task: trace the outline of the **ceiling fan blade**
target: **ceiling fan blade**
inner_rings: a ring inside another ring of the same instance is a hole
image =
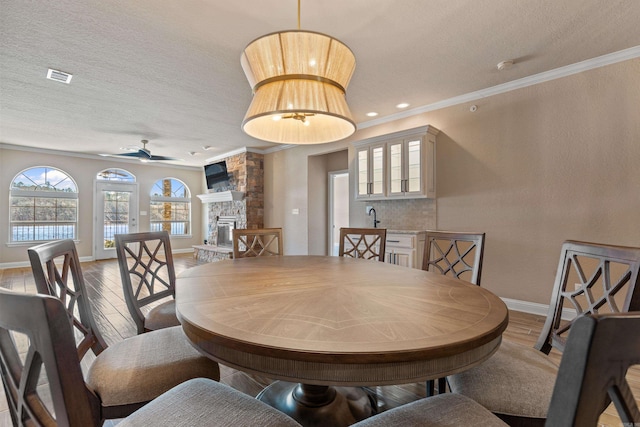
[[[148,157],[146,156],[138,151],[139,152],[123,153],[110,155],[113,156],[117,157],[134,158],[144,158]]]
[[[183,159],[176,158],[172,157],[162,156],[151,155],[150,158],[151,161],[182,161]]]

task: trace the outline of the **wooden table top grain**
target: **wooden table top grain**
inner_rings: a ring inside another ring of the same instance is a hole
[[[321,256],[284,256],[236,259],[202,265],[185,271],[179,276],[176,286],[176,308],[185,332],[195,345],[214,359],[226,365],[276,378],[311,384],[376,385],[411,382],[439,377],[466,369],[486,359],[497,349],[508,322],[508,312],[504,303],[490,292],[477,286],[429,272],[368,260]]]

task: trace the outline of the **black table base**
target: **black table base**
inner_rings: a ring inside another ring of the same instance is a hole
[[[281,381],[276,381],[264,389],[256,398],[288,415],[306,427],[326,426],[345,427],[376,414],[377,412],[375,396],[358,387],[341,387],[310,385],[293,383]]]

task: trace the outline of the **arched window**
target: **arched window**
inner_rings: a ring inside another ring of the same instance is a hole
[[[10,194],[10,242],[21,242],[44,241],[70,238],[77,239],[78,205],[78,191],[76,183],[67,173],[53,167],[41,166],[24,170],[14,177],[11,183]]]
[[[96,179],[105,181],[135,182],[136,178],[129,172],[123,169],[113,168],[109,169],[105,169],[97,174]]]
[[[166,230],[172,235],[191,235],[190,218],[190,209],[191,205],[190,192],[187,186],[180,180],[168,177],[160,180],[155,183],[150,193],[150,231],[157,231]]]

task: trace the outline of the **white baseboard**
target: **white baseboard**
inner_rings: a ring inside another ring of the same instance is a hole
[[[189,253],[193,253],[194,249],[192,248],[186,248],[182,249],[172,249],[172,253],[175,254]]]
[[[31,265],[29,261],[20,261],[18,262],[17,262],[0,263],[0,270],[2,269],[19,268],[26,267],[30,267]],[[95,261],[95,258],[92,256],[87,256],[83,257],[79,257],[79,261],[82,262],[86,262]]]
[[[30,263],[27,261],[22,261],[20,262],[16,262],[0,263],[0,270],[3,269],[18,268],[25,267],[29,267]]]
[[[521,312],[547,317],[549,308],[549,305],[518,300],[506,298],[501,298],[506,305],[508,309]],[[563,309],[562,318],[564,320],[570,320],[575,318],[576,314],[575,309],[565,308]]]

